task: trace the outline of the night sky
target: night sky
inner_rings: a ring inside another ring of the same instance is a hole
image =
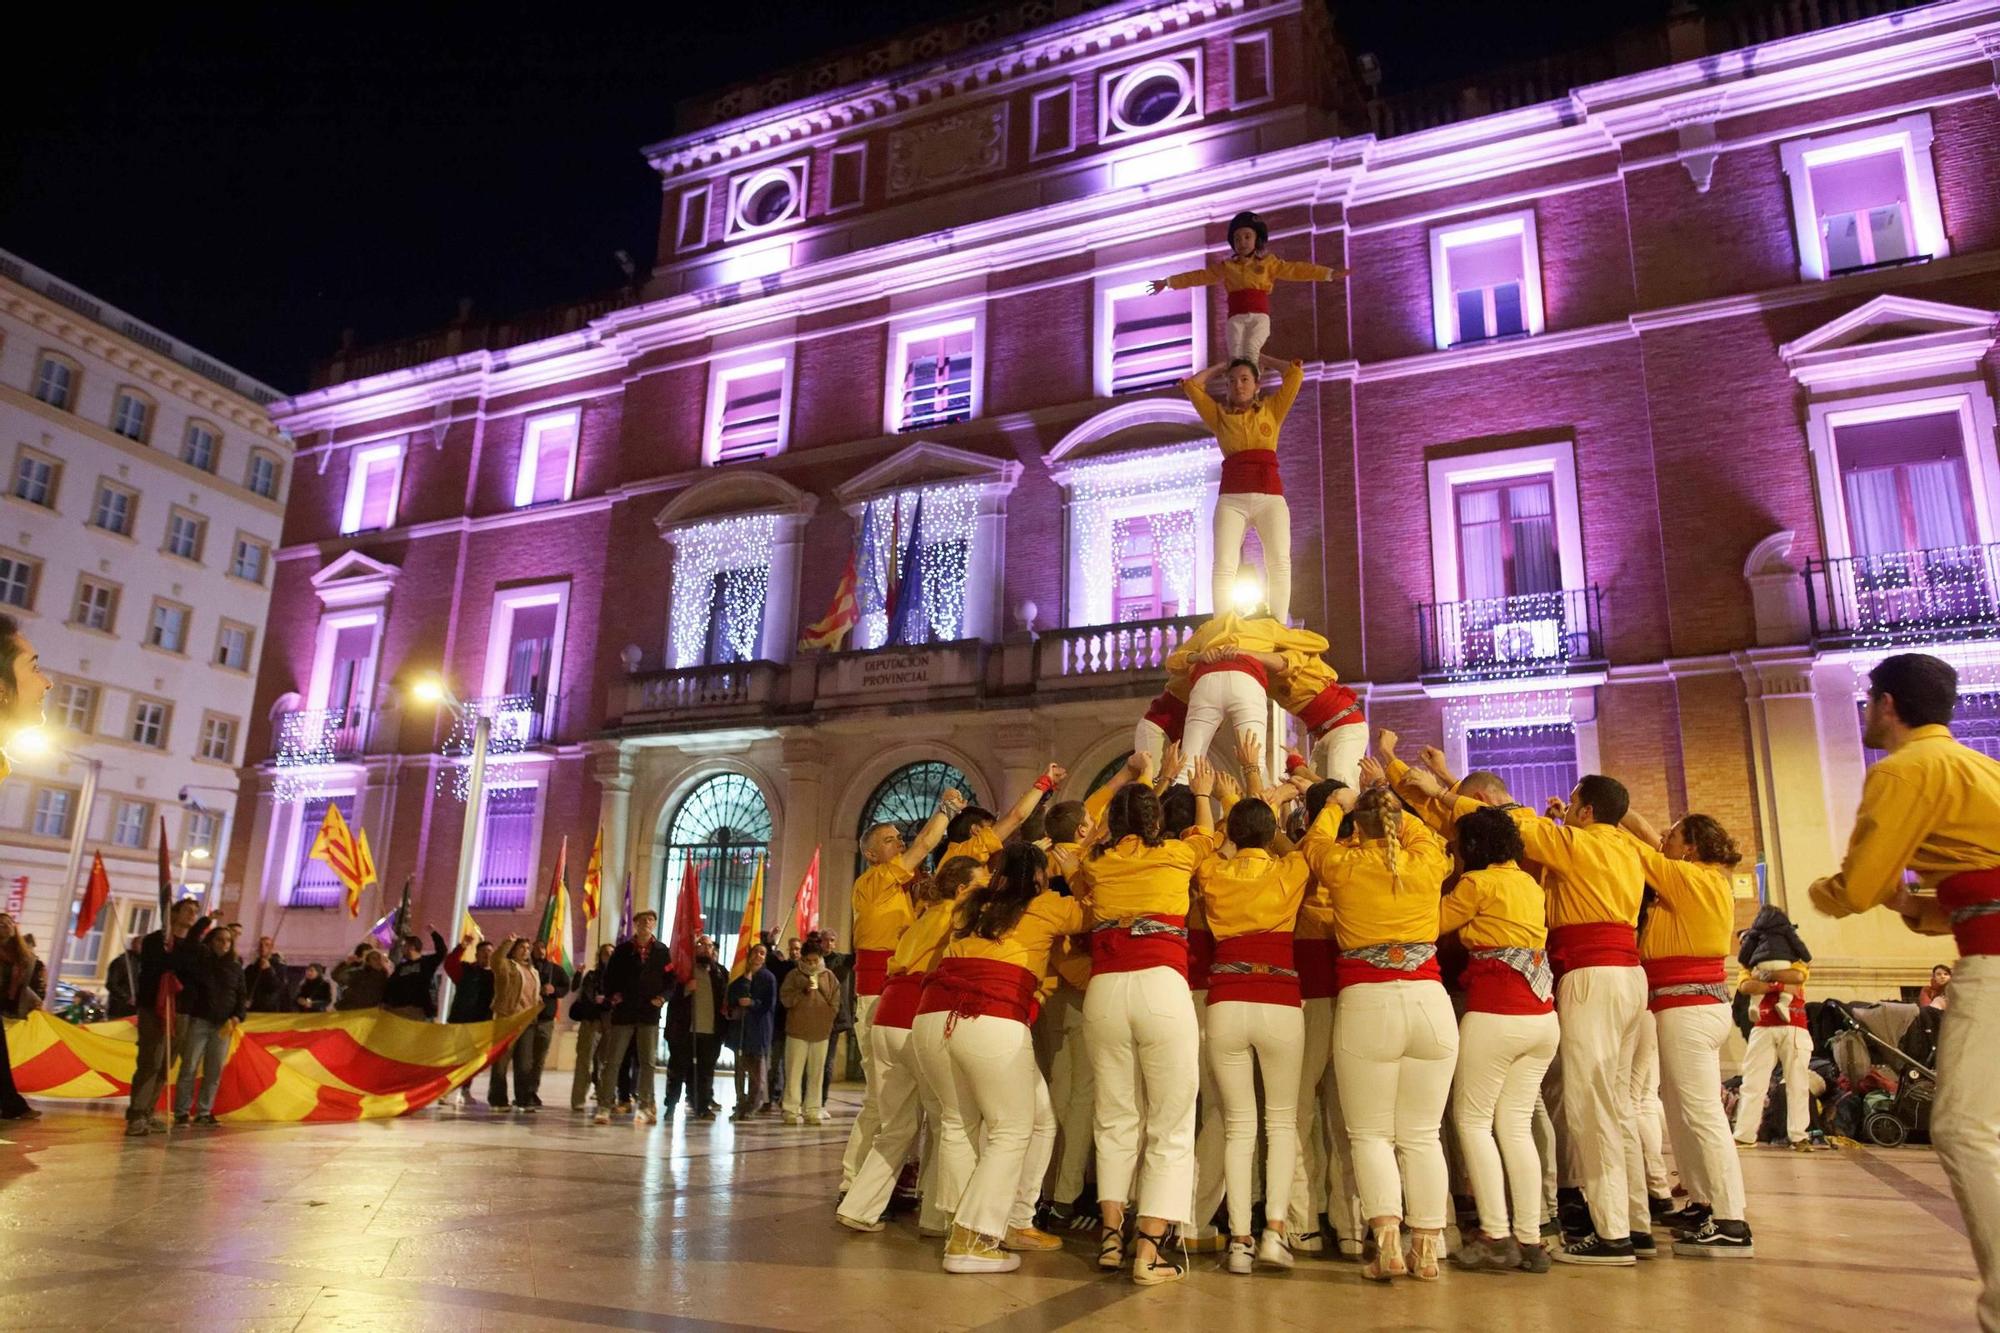
[[[653,261],[659,190],[638,148],[671,135],[677,100],[979,5],[915,0],[775,0],[760,4],[329,4],[303,0],[277,7],[140,6],[103,25],[63,5],[29,5],[9,19],[9,103],[0,113],[0,245],[286,392],[304,388],[309,362],[332,351],[345,327],[366,344],[443,325],[463,295],[496,316],[605,292],[623,280],[613,252],[626,249],[644,273]],[[1580,46],[1665,14],[1667,0],[1554,0],[1512,5],[1470,0],[1335,1],[1336,22],[1351,49],[1379,54],[1387,92],[1453,78],[1496,63]]]

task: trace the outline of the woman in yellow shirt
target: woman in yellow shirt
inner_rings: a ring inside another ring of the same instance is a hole
[[[1387,787],[1376,784],[1364,789],[1354,805],[1355,831],[1348,839],[1338,836],[1342,810],[1329,801],[1308,833],[1302,851],[1332,901],[1338,953],[1334,1060],[1338,1095],[1349,1134],[1358,1189],[1378,1251],[1363,1275],[1377,1282],[1407,1274],[1428,1280],[1438,1277],[1448,1199],[1447,1172],[1439,1133],[1459,1046],[1455,1018],[1435,961],[1443,882],[1453,867],[1442,842],[1414,817],[1405,817]],[[1406,1220],[1413,1232],[1407,1257],[1401,1233]]]
[[[1236,358],[1183,381],[1182,389],[1214,436],[1223,454],[1222,474],[1213,520],[1212,607],[1219,610],[1231,606],[1246,528],[1255,528],[1264,554],[1267,605],[1271,616],[1282,623],[1288,620],[1291,573],[1289,513],[1277,464],[1277,443],[1282,424],[1303,384],[1302,362],[1278,362],[1267,358]],[[1281,373],[1281,387],[1267,398],[1259,394],[1260,368],[1276,369]],[[1211,376],[1226,368],[1228,388],[1224,403],[1217,403],[1204,386]]]

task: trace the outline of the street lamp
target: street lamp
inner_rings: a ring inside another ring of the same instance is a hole
[[[484,710],[464,703],[454,696],[440,677],[425,675],[412,684],[410,693],[416,701],[446,708],[461,722],[470,721],[472,728],[472,743],[468,769],[466,808],[450,929],[456,931],[468,911],[476,873],[475,860],[478,821],[482,804],[486,762],[491,732],[491,719]],[[447,973],[440,986],[440,1010],[448,1013],[452,987]]]
[[[79,805],[70,832],[70,842],[48,965],[49,983],[43,1003],[53,1011],[56,1003],[56,982],[61,978],[63,963],[73,931],[70,918],[77,909],[76,892],[92,808],[104,761],[57,747],[39,728],[29,728],[15,734],[8,742],[9,755],[28,758],[46,755],[82,765],[85,773],[79,796]]]

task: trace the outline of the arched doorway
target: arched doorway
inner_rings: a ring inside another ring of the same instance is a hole
[[[867,866],[859,849],[865,842],[868,830],[883,822],[899,826],[906,838],[912,838],[936,810],[939,797],[946,788],[956,789],[971,805],[980,803],[969,776],[950,763],[932,760],[908,764],[893,771],[879,783],[864,805],[856,833],[857,852],[855,872],[858,876]]]
[[[758,860],[769,852],[774,822],[760,787],[750,778],[736,773],[721,773],[700,782],[684,796],[666,826],[658,900],[662,905],[661,936],[670,938],[678,894],[688,867],[693,867],[707,932],[717,940],[719,960],[726,966],[731,963]],[[771,877],[767,867],[766,896],[771,894]]]

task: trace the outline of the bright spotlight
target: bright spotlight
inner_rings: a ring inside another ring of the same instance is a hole
[[[208,848],[204,847],[194,847],[188,851],[189,859],[197,861],[206,861],[210,856],[210,852]]]
[[[18,730],[6,743],[7,753],[12,757],[24,759],[38,759],[50,754],[54,747],[46,731],[37,725]]]
[[[411,692],[415,699],[422,703],[436,705],[445,699],[445,691],[441,680],[433,676],[425,676],[416,680],[411,687]]]
[[[1246,615],[1256,612],[1264,605],[1264,592],[1261,582],[1253,575],[1244,574],[1238,577],[1231,588],[1230,599],[1235,610]]]

